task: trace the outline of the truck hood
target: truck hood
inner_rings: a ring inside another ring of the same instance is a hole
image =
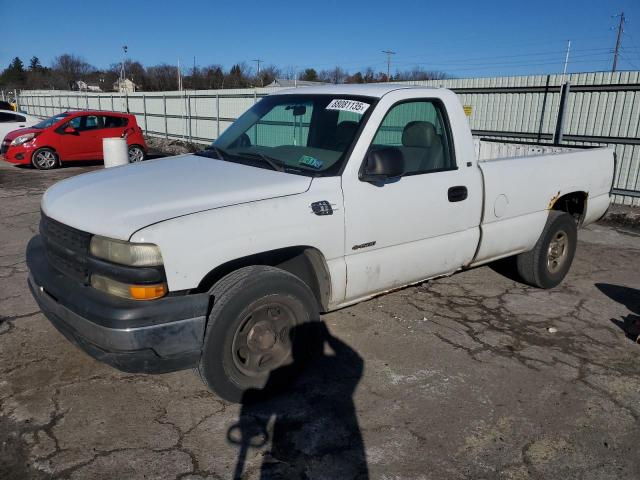
[[[42,210],[47,216],[80,230],[127,241],[135,231],[154,223],[189,214],[233,205],[302,193],[308,189],[311,183],[311,178],[193,155],[184,155],[165,159],[160,159],[112,168],[81,175],[60,182],[47,189],[42,200]]]

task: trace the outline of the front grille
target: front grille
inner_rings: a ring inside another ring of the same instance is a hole
[[[44,241],[45,249],[48,259],[52,266],[64,274],[84,283],[88,282],[87,260],[89,249],[91,234],[76,229],[63,224],[42,214],[40,224],[40,233]]]
[[[10,141],[6,140],[4,141],[3,141],[1,146],[0,147],[0,154],[3,155],[8,151],[10,145]]]

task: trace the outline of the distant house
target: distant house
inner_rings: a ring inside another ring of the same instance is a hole
[[[295,87],[308,86],[325,85],[327,82],[311,81],[302,80],[284,79],[280,79],[276,78],[271,84],[267,85],[267,87]]]
[[[113,85],[113,90],[122,93],[132,93],[136,91],[137,87],[135,83],[129,79],[122,80],[118,79]]]
[[[78,91],[93,92],[102,92],[101,88],[99,86],[93,85],[89,85],[85,82],[81,80],[75,81],[75,85]]]

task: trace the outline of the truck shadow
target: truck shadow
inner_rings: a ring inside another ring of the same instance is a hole
[[[260,479],[305,479],[320,478],[367,479],[368,474],[363,441],[353,401],[353,394],[362,376],[364,364],[363,359],[349,346],[329,333],[324,322],[313,325],[303,325],[292,332],[293,342],[293,363],[272,371],[264,390],[249,390],[244,394],[239,419],[227,432],[228,441],[240,447],[233,479],[243,478],[249,448],[264,447],[260,468]],[[282,386],[293,377],[298,378],[284,390]],[[300,372],[304,362],[304,370]]]
[[[625,306],[631,313],[618,319],[611,319],[611,322],[623,330],[628,338],[640,344],[640,290],[628,287],[603,283],[598,283],[594,285],[603,293],[611,299]]]

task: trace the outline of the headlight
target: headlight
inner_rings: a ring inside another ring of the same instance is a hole
[[[167,292],[167,285],[164,283],[149,285],[134,285],[122,283],[101,275],[93,274],[91,277],[91,286],[96,289],[118,297],[135,300],[151,300],[163,297]]]
[[[90,253],[95,257],[119,264],[129,266],[159,266],[163,264],[162,256],[158,247],[152,244],[134,243],[111,239],[99,236],[94,236],[91,241],[90,246]]]
[[[17,137],[11,142],[11,146],[15,146],[20,145],[29,141],[35,138],[38,134],[36,133],[26,133],[28,134],[21,135]]]

